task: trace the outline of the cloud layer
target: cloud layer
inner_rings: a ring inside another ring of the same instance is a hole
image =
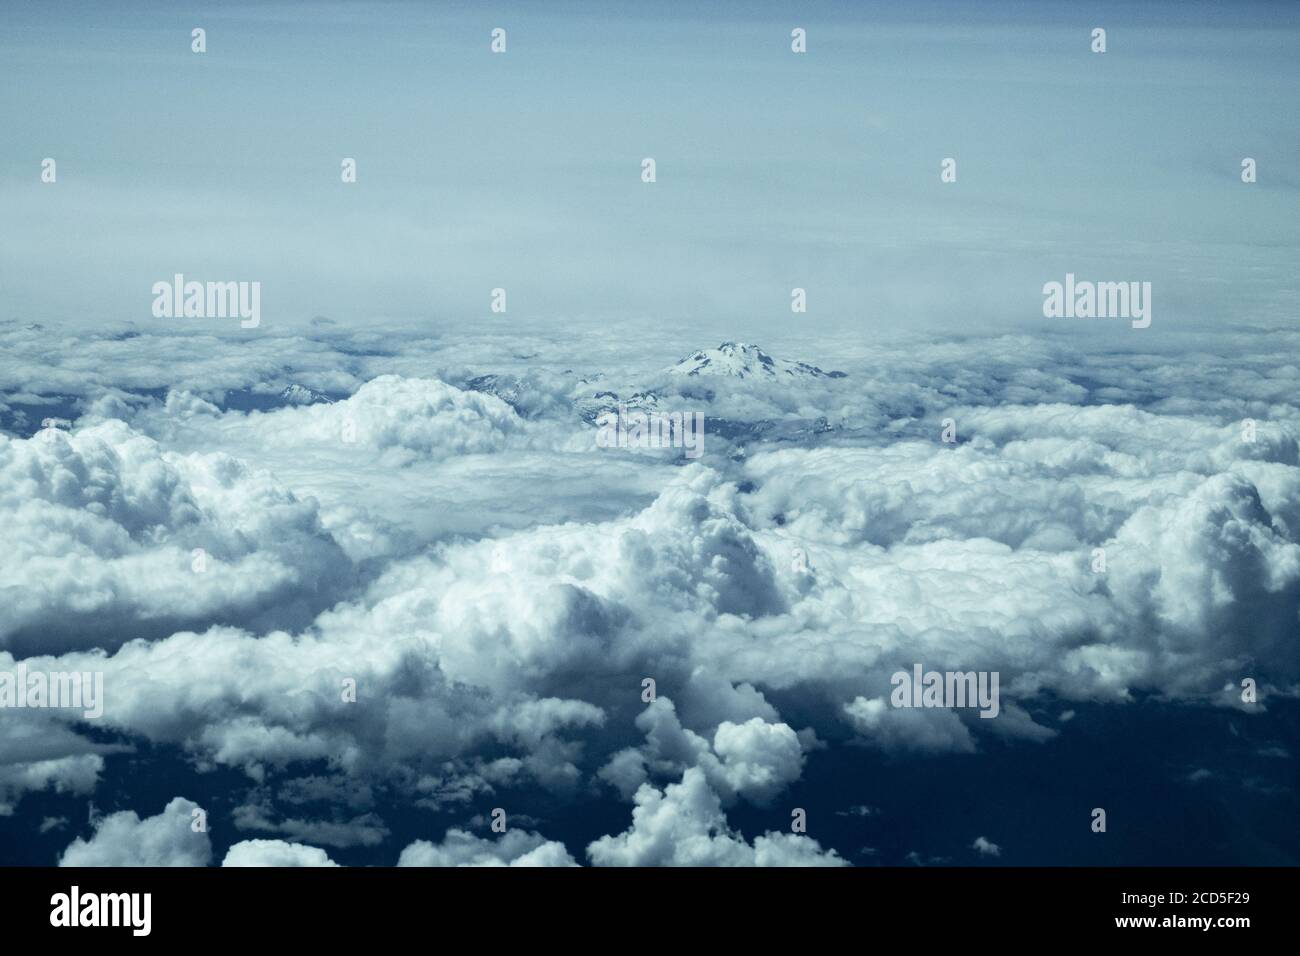
[[[844,854],[791,827],[791,795],[819,747],[864,746],[889,754],[980,753],[997,741],[1035,747],[1056,737],[1039,706],[1047,698],[1124,707],[1145,694],[1198,706],[1238,705],[1241,679],[1253,678],[1266,701],[1297,689],[1296,621],[1300,600],[1300,448],[1291,369],[1261,375],[1248,341],[1208,394],[1185,359],[1137,353],[1102,364],[1091,354],[1040,341],[969,342],[954,373],[952,343],[805,359],[845,375],[676,375],[664,361],[575,369],[546,341],[514,343],[522,358],[494,365],[467,344],[393,340],[383,355],[336,338],[272,344],[303,366],[241,368],[225,339],[202,357],[164,336],[89,339],[80,355],[113,355],[131,376],[47,367],[2,370],[9,410],[62,401],[72,424],[0,435],[0,518],[7,530],[0,609],[0,670],[103,672],[106,709],[91,728],[75,709],[10,711],[0,729],[0,814],[47,794],[92,798],[113,761],[139,747],[168,748],[197,771],[231,773],[241,784],[220,824],[225,865],[331,865],[335,849],[367,848],[379,863],[409,865],[843,865]],[[114,811],[66,847],[62,863],[205,865],[216,859],[210,840],[188,830],[193,804],[177,798],[157,817]],[[590,403],[636,396],[649,407],[706,414],[706,455],[692,464],[675,451],[597,448]],[[890,675],[918,664],[941,671],[998,671],[1004,699],[996,720],[953,709],[901,710],[890,705]],[[626,825],[578,845],[556,839],[528,807],[508,806],[512,827],[499,836],[485,825],[490,809],[532,792],[543,802],[617,801]],[[274,395],[291,377],[342,394],[337,402],[238,409],[226,399],[232,389]],[[393,800],[460,821],[399,847],[382,809]],[[769,821],[749,836],[728,818],[739,809]],[[187,362],[183,387],[157,356]],[[1002,852],[981,836],[978,855]],[[31,342],[7,329],[19,352]]]

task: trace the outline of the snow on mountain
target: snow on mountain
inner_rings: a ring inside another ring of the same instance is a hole
[[[521,380],[517,376],[494,374],[485,374],[473,378],[464,384],[465,389],[494,395],[514,407],[519,403],[522,390]]]
[[[594,424],[604,414],[616,411],[621,404],[625,409],[650,412],[659,409],[659,398],[653,391],[639,391],[622,398],[617,392],[607,390],[597,392],[593,396],[576,399],[573,405],[584,421]]]
[[[329,404],[333,401],[324,394],[301,384],[294,383],[287,386],[280,392],[279,399],[284,404],[297,406],[317,404]]]
[[[692,376],[708,375],[744,378],[774,379],[805,377],[844,377],[845,373],[836,371],[828,372],[806,363],[774,358],[755,346],[742,343],[724,342],[717,348],[697,351],[667,370],[670,374]]]

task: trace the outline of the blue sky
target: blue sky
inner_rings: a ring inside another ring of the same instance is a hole
[[[7,4],[0,51],[10,77],[1,91],[0,197],[7,220],[0,237],[0,318],[76,323],[149,322],[149,285],[178,271],[196,278],[261,280],[267,320],[285,327],[324,314],[349,323],[388,320],[457,325],[488,319],[489,290],[507,288],[512,322],[603,324],[630,332],[647,319],[760,330],[788,327],[790,288],[809,290],[808,328],[963,328],[1042,324],[1040,286],[1070,270],[1083,277],[1154,282],[1157,326],[1294,322],[1299,295],[1294,276],[1300,181],[1294,167],[1300,66],[1293,55],[1300,19],[1292,4],[868,4],[312,4],[53,4]],[[508,29],[508,53],[490,55],[489,30]],[[790,53],[789,30],[808,29],[809,53]],[[1259,183],[1240,183],[1241,157],[1259,161]],[[339,182],[341,158],[358,159],[359,183]],[[1091,27],[1108,29],[1108,53],[1089,52]],[[939,161],[957,158],[958,183],[939,183]],[[39,183],[40,160],[58,160],[58,184]],[[190,53],[191,27],[208,30],[208,53]],[[644,156],[658,161],[658,183],[639,181]]]

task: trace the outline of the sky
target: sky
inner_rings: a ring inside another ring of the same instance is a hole
[[[1300,742],[1300,348],[1296,287],[1300,6],[1280,3],[1206,4],[53,3],[9,3],[0,35],[0,675],[0,864],[79,866],[1239,865],[1300,863],[1296,758]],[[1080,281],[1151,283],[1151,322],[1045,316],[1044,284]],[[153,284],[187,280],[260,283],[261,321],[155,315]],[[999,677],[998,714],[897,703],[894,676],[917,668]],[[4,688],[18,673],[100,675],[102,713],[16,702]],[[616,422],[700,422],[698,449],[605,439]]]
[[[267,320],[288,328],[322,315],[354,323],[387,320],[429,328],[491,320],[490,290],[507,288],[514,323],[637,326],[670,317],[721,331],[788,326],[791,288],[808,290],[805,330],[1041,326],[1041,285],[1066,274],[1155,283],[1161,324],[1219,327],[1296,315],[1297,130],[1287,105],[1300,93],[1295,47],[1300,14],[1292,4],[760,4],[590,3],[503,5],[432,3],[30,4],[8,3],[0,53],[11,77],[0,94],[6,132],[0,179],[5,216],[0,316],[84,325],[150,320],[151,283],[175,274],[262,282]],[[490,29],[507,29],[507,53],[490,54]],[[791,54],[792,27],[808,30],[808,53]],[[1092,27],[1108,29],[1106,54],[1090,52]],[[40,161],[57,159],[58,184],[40,182]],[[207,30],[207,53],[190,52],[190,29]],[[1258,182],[1240,182],[1241,158],[1257,160]],[[341,183],[342,158],[358,160],[358,182]],[[957,159],[957,182],[941,183],[939,162]],[[657,182],[640,181],[643,158],[656,159]]]

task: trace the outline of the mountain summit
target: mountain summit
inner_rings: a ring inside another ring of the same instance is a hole
[[[333,401],[325,394],[309,387],[296,383],[291,383],[280,392],[279,399],[283,404],[297,406],[317,404],[329,404]]]
[[[790,377],[844,377],[845,372],[829,372],[805,363],[773,358],[756,346],[743,343],[723,342],[718,348],[697,351],[667,370],[671,374],[693,376],[708,375],[744,378],[776,379]]]

